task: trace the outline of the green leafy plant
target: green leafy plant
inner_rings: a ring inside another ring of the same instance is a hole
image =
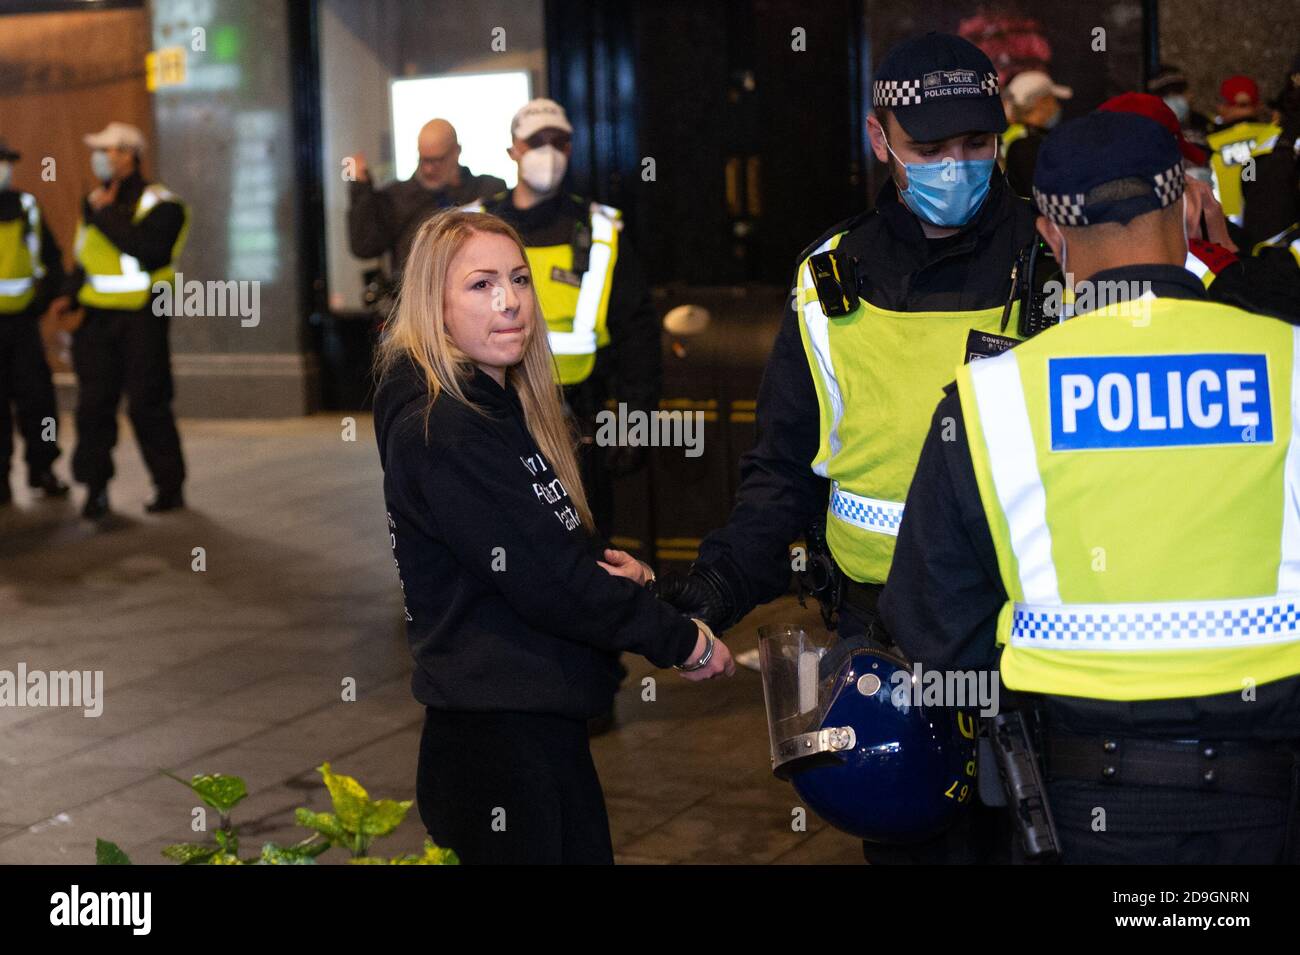
[[[315,864],[317,857],[334,846],[349,852],[352,863],[392,865],[435,865],[460,864],[456,852],[440,847],[426,837],[422,854],[385,858],[366,855],[373,840],[391,834],[403,821],[413,801],[372,800],[363,786],[353,777],[334,773],[327,762],[317,768],[330,795],[334,812],[317,812],[301,807],[294,812],[297,823],[313,831],[312,835],[288,847],[265,842],[257,856],[239,858],[239,839],[230,817],[232,808],[247,796],[247,785],[241,777],[218,774],[197,774],[188,781],[162,770],[163,774],[187,786],[207,805],[219,813],[219,824],[210,843],[184,843],[169,845],[161,851],[164,857],[183,865],[294,865]],[[115,843],[96,839],[96,863],[102,865],[132,864],[128,856]]]

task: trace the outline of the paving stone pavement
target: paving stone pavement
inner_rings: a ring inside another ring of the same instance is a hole
[[[96,836],[117,841],[137,863],[158,863],[163,845],[202,838],[190,831],[194,797],[160,768],[185,778],[203,771],[246,777],[251,795],[234,810],[245,848],[304,836],[293,823],[294,807],[329,808],[314,767],[328,759],[336,770],[358,777],[376,797],[412,798],[422,710],[409,694],[410,659],[400,618],[401,602],[385,528],[380,471],[368,414],[356,414],[356,441],[344,441],[340,414],[285,420],[184,420],[180,424],[189,472],[185,512],[154,516],[142,512],[151,490],[128,425],[123,419],[110,495],[115,514],[99,528],[79,519],[81,488],[67,502],[32,500],[20,461],[10,475],[16,503],[0,510],[0,670],[103,670],[104,712],[87,719],[80,710],[0,706],[0,863],[92,863]],[[808,817],[806,831],[794,831],[794,791],[771,776],[759,675],[742,669],[733,680],[696,686],[629,655],[629,677],[617,702],[617,728],[592,743],[607,798],[616,855],[621,863],[861,863],[860,843]],[[756,611],[728,636],[734,651],[752,648],[762,622],[815,619],[788,597]],[[417,850],[424,833],[413,808],[398,831],[374,847],[385,855]],[[356,680],[356,702],[341,700],[344,678]],[[67,478],[70,441],[55,469]],[[72,421],[64,417],[60,434],[72,435]],[[207,569],[194,570],[198,547]],[[335,850],[320,861],[343,861]]]

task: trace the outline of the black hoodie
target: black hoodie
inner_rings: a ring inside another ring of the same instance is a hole
[[[407,631],[416,666],[412,684],[415,697],[426,706],[455,711],[514,711],[588,718],[605,710],[618,683],[618,652],[635,651],[662,668],[688,660],[698,639],[695,625],[632,581],[607,574],[596,562],[602,543],[583,530],[567,492],[528,432],[518,395],[478,369],[463,381],[465,397],[487,413],[483,415],[445,394],[432,405],[425,439],[424,416],[428,391],[416,367],[406,358],[396,363],[377,388],[374,410],[390,536],[405,598]]]

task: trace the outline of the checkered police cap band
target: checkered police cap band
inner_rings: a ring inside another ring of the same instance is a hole
[[[922,102],[921,95],[921,80],[885,80],[873,82],[873,106],[879,108],[890,108],[914,105],[918,105]]]
[[[921,105],[927,96],[925,91],[936,87],[957,86],[961,80],[947,82],[943,81],[944,74],[965,73],[973,78],[973,71],[933,71],[924,77],[904,80],[878,80],[873,83],[873,108],[892,108]],[[977,89],[973,81],[967,86],[972,92],[954,92],[955,96],[998,96],[1000,88],[997,72],[987,72],[980,75]]]
[[[1035,203],[1041,214],[1058,225],[1069,226],[1082,226],[1093,224],[1086,213],[1085,194],[1055,194],[1043,192],[1035,186],[1032,190]],[[1185,189],[1185,179],[1181,161],[1151,178],[1153,192],[1162,210],[1181,198]]]

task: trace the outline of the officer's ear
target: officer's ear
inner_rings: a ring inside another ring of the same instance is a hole
[[[888,165],[889,155],[886,145],[886,133],[881,122],[876,113],[868,113],[866,121],[867,130],[873,153],[879,162]],[[882,113],[887,121],[889,112]]]
[[[1059,228],[1045,217],[1040,215],[1036,220],[1036,227],[1039,234],[1048,245],[1058,262],[1063,261],[1062,252],[1064,244],[1064,238]]]

